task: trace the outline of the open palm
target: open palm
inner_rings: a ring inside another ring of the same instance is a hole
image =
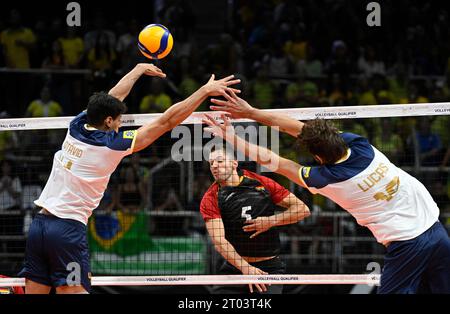
[[[243,99],[237,96],[234,91],[228,91],[224,96],[226,100],[215,99],[211,99],[211,102],[215,104],[215,106],[210,106],[211,109],[217,111],[224,111],[228,113],[232,118],[236,119],[245,118],[249,118],[251,112],[255,109]]]
[[[221,117],[224,122],[225,123],[221,123],[208,114],[205,114],[205,119],[203,119],[203,123],[207,124],[209,126],[204,128],[205,131],[210,133],[216,136],[223,138],[224,140],[228,140],[234,138],[235,134],[234,128],[231,123],[229,117],[228,117],[224,114],[221,115]]]

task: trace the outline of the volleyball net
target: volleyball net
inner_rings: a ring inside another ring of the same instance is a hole
[[[372,265],[382,265],[384,249],[365,228],[360,227],[353,218],[329,199],[315,195],[244,157],[239,157],[239,167],[273,179],[292,193],[309,207],[311,215],[296,223],[278,227],[280,258],[286,265],[285,274],[272,274],[261,276],[219,275],[225,259],[218,253],[198,208],[203,196],[214,180],[210,170],[207,148],[213,138],[204,132],[201,122],[204,113],[196,112],[178,127],[163,136],[145,150],[124,159],[112,175],[108,187],[100,204],[91,217],[87,228],[93,285],[222,285],[258,283],[297,285],[312,284],[378,284],[379,276]],[[417,104],[281,109],[272,109],[301,121],[318,118],[331,119],[340,130],[365,136],[394,163],[421,181],[432,195],[441,210],[440,219],[449,231],[450,225],[449,127],[450,103]],[[72,117],[53,118],[0,119],[0,159],[2,165],[0,183],[0,274],[15,277],[22,265],[27,235],[31,221],[38,211],[33,202],[40,194],[51,171],[54,153],[60,149]],[[247,140],[274,150],[282,156],[306,165],[314,164],[312,156],[295,148],[295,139],[247,120],[236,120],[232,122]],[[160,114],[123,115],[123,129],[132,129],[155,120]],[[0,279],[0,286],[25,284],[23,278]],[[220,113],[209,112],[216,118]]]

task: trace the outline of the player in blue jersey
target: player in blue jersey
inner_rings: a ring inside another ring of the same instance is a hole
[[[212,109],[225,111],[234,118],[248,118],[270,126],[277,126],[282,131],[294,136],[314,157],[320,165],[312,167],[306,167],[277,155],[269,150],[247,142],[235,135],[228,117],[223,114],[224,125],[207,115],[205,122],[210,126],[206,130],[224,138],[258,162],[306,188],[312,193],[318,193],[332,200],[351,214],[359,224],[368,228],[379,242],[383,244],[387,250],[378,293],[416,293],[421,292],[450,293],[450,239],[445,229],[438,220],[440,210],[432,197],[422,183],[390,162],[388,158],[369,143],[367,139],[361,136],[349,133],[340,133],[329,121],[316,119],[304,123],[281,114],[259,110],[250,106],[247,102],[230,92],[225,101],[214,99]]]
[[[212,75],[209,81],[186,99],[174,105],[155,120],[135,130],[119,131],[121,124],[121,115],[127,110],[123,101],[137,80],[143,75],[165,77],[164,73],[154,65],[142,63],[138,65],[120,80],[108,93],[96,93],[89,98],[87,109],[71,121],[66,137],[60,150],[55,153],[51,174],[39,198],[34,203],[41,208],[30,226],[26,247],[24,267],[18,275],[26,278],[25,293],[49,293],[53,286],[57,293],[87,293],[90,289],[90,274],[89,255],[86,234],[86,227],[88,219],[99,203],[107,186],[110,176],[124,157],[147,147],[162,135],[176,126],[188,117],[207,97],[223,95],[232,90],[229,86],[240,82],[231,76],[218,80]]]

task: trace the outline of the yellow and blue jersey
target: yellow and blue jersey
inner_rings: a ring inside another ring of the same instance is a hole
[[[401,169],[392,164],[387,157],[369,143],[367,139],[361,136],[350,133],[340,133],[349,148],[345,157],[334,164],[300,168],[299,173],[300,180],[304,182],[306,187],[314,194],[318,193],[327,197],[349,212],[357,221],[360,225],[368,227],[380,243],[386,244],[392,241],[398,241],[411,239],[419,235],[429,228],[438,220],[439,210],[432,197],[422,183]]]
[[[51,173],[46,185],[39,198],[35,201],[36,205],[45,208],[57,217],[77,220],[85,224],[92,213],[93,209],[97,208],[107,186],[110,177],[122,159],[133,152],[137,131],[133,130],[116,132],[99,130],[88,126],[86,112],[81,112],[71,123],[61,149],[55,153]]]

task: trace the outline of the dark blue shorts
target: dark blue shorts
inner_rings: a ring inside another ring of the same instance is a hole
[[[395,293],[399,294],[426,293],[450,293],[450,239],[447,232],[440,222],[437,222],[425,232],[412,240],[393,242],[388,246],[380,281],[380,286],[377,292],[381,294]]]
[[[33,220],[29,230],[26,246],[25,259],[23,269],[19,272],[18,276],[23,277],[35,282],[45,285],[55,287],[70,285],[81,285],[86,291],[90,292],[90,276],[89,253],[86,233],[87,229],[85,225],[80,222],[69,219],[63,219],[49,215],[37,214]]]

